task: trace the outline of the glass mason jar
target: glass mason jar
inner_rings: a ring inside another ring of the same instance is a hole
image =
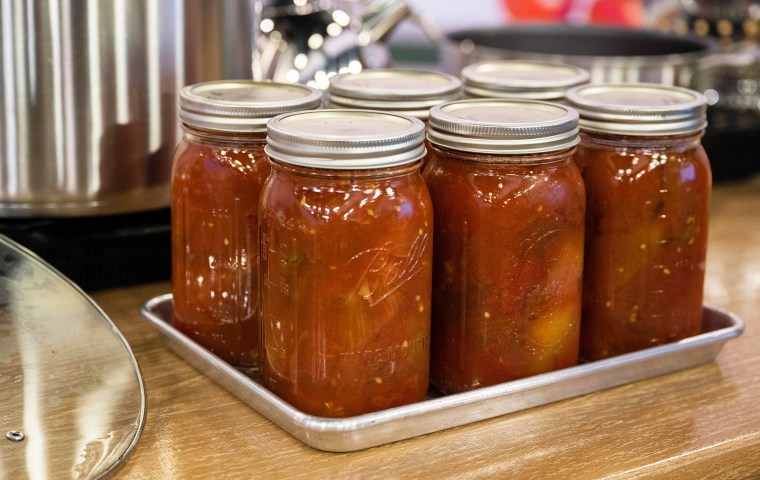
[[[306,413],[328,417],[347,417],[423,400],[429,386],[429,347],[432,265],[433,214],[429,194],[418,169],[425,151],[423,141],[424,123],[414,118],[392,114],[354,110],[324,110],[275,117],[270,123],[267,150],[273,170],[264,188],[260,202],[263,346],[263,385],[286,401]]]
[[[705,100],[701,94],[682,88],[651,84],[601,84],[569,90],[568,101],[580,111],[581,142],[575,157],[584,177],[587,195],[586,247],[581,358],[596,360],[682,339],[701,333],[703,291],[711,181],[710,167],[700,141],[705,125]]]
[[[463,92],[466,98],[497,98],[550,101],[563,103],[566,90],[572,87],[588,83],[590,79],[590,75],[586,70],[572,65],[544,62],[513,59],[514,60],[492,60],[469,65],[463,68],[461,72],[463,83]]]
[[[327,98],[328,106],[335,108],[362,109],[376,110],[408,115],[427,123],[430,108],[440,103],[458,99],[461,93],[461,80],[446,73],[409,69],[372,69],[354,73],[348,73],[336,75],[330,78]]]
[[[427,124],[430,108],[438,104],[458,99],[461,95],[461,81],[454,76],[445,73],[411,69],[391,69],[368,69],[354,74],[349,73],[336,75],[330,78],[327,98],[328,106],[334,108],[367,109],[407,115],[418,119]],[[429,150],[429,144],[425,143]]]
[[[217,81],[187,86],[180,93],[180,118],[185,134],[175,153],[172,176],[172,286],[175,327],[233,366],[257,369],[260,361],[260,339],[258,265],[258,201],[261,188],[270,171],[264,152],[266,120],[279,113],[319,107],[322,93],[312,87],[247,81]]]
[[[492,99],[451,102],[431,109],[429,137],[432,146],[423,175],[431,193],[435,215],[435,231],[431,365],[431,382],[445,393],[461,392],[575,365],[578,360],[585,198],[582,178],[571,158],[578,140],[577,112],[565,106],[544,102]]]

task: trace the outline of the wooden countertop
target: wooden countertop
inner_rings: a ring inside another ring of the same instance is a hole
[[[215,476],[222,478],[559,478],[717,478],[760,478],[760,307],[760,177],[749,180],[718,185],[714,188],[705,301],[731,310],[746,321],[745,333],[728,342],[715,361],[695,368],[364,451],[341,454],[320,452],[302,444],[201,374],[166,348],[163,338],[147,324],[139,314],[139,306],[150,297],[169,292],[168,282],[97,292],[91,295],[128,339],[143,373],[148,395],[148,417],[143,436],[116,478],[187,479]]]

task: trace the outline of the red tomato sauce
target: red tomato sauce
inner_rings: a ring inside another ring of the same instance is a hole
[[[231,140],[210,142],[188,135],[177,151],[172,181],[172,247],[173,255],[172,276],[175,327],[233,366],[258,368],[260,360],[260,337],[258,269],[259,242],[258,235],[258,204],[261,187],[271,170],[263,150],[264,142],[263,134],[255,134],[252,141],[248,133],[249,140]]]
[[[575,158],[584,177],[587,195],[586,249],[581,346],[581,357],[587,360],[596,360],[682,339],[701,333],[702,307],[711,181],[709,163],[697,135],[650,140],[600,134],[584,134]]]
[[[429,366],[433,215],[428,192],[419,172],[419,163],[371,171],[323,171],[273,162],[272,174],[263,191],[261,205],[263,335],[265,340],[262,370],[265,385],[278,396],[304,412],[327,417],[351,416],[424,400],[429,385]]]
[[[503,157],[490,157],[484,154],[468,154],[434,146],[424,173],[435,206],[435,233],[431,367],[431,382],[446,393],[469,390],[575,365],[578,359],[584,212],[585,200],[581,176],[570,158],[570,150],[551,155],[513,156],[524,160],[532,158],[537,161],[528,164],[506,163]]]

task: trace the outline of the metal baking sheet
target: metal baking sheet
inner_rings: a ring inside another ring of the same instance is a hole
[[[240,372],[179,332],[172,325],[172,296],[168,294],[149,299],[141,308],[142,315],[167,338],[169,348],[210,378],[264,416],[309,446],[323,451],[344,452],[360,450],[470,423],[696,366],[713,360],[728,340],[741,334],[745,325],[738,316],[724,309],[705,305],[703,311],[703,333],[680,341],[602,360],[463,393],[440,395],[431,388],[427,399],[417,403],[352,417],[336,419],[309,415],[294,408],[266,389],[256,380]]]

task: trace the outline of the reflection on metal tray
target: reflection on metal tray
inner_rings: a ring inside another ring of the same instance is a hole
[[[168,339],[168,347],[210,378],[264,416],[309,446],[321,450],[337,452],[355,451],[454,427],[628,383],[696,366],[712,360],[722,348],[726,341],[741,334],[744,327],[743,321],[731,312],[706,305],[703,311],[703,334],[674,343],[659,346],[620,356],[467,392],[442,396],[431,391],[429,398],[421,402],[363,415],[338,419],[308,415],[294,408],[263,387],[260,383],[238,371],[173,328],[171,321],[172,317],[171,294],[154,297],[144,304],[141,310],[142,315]]]

